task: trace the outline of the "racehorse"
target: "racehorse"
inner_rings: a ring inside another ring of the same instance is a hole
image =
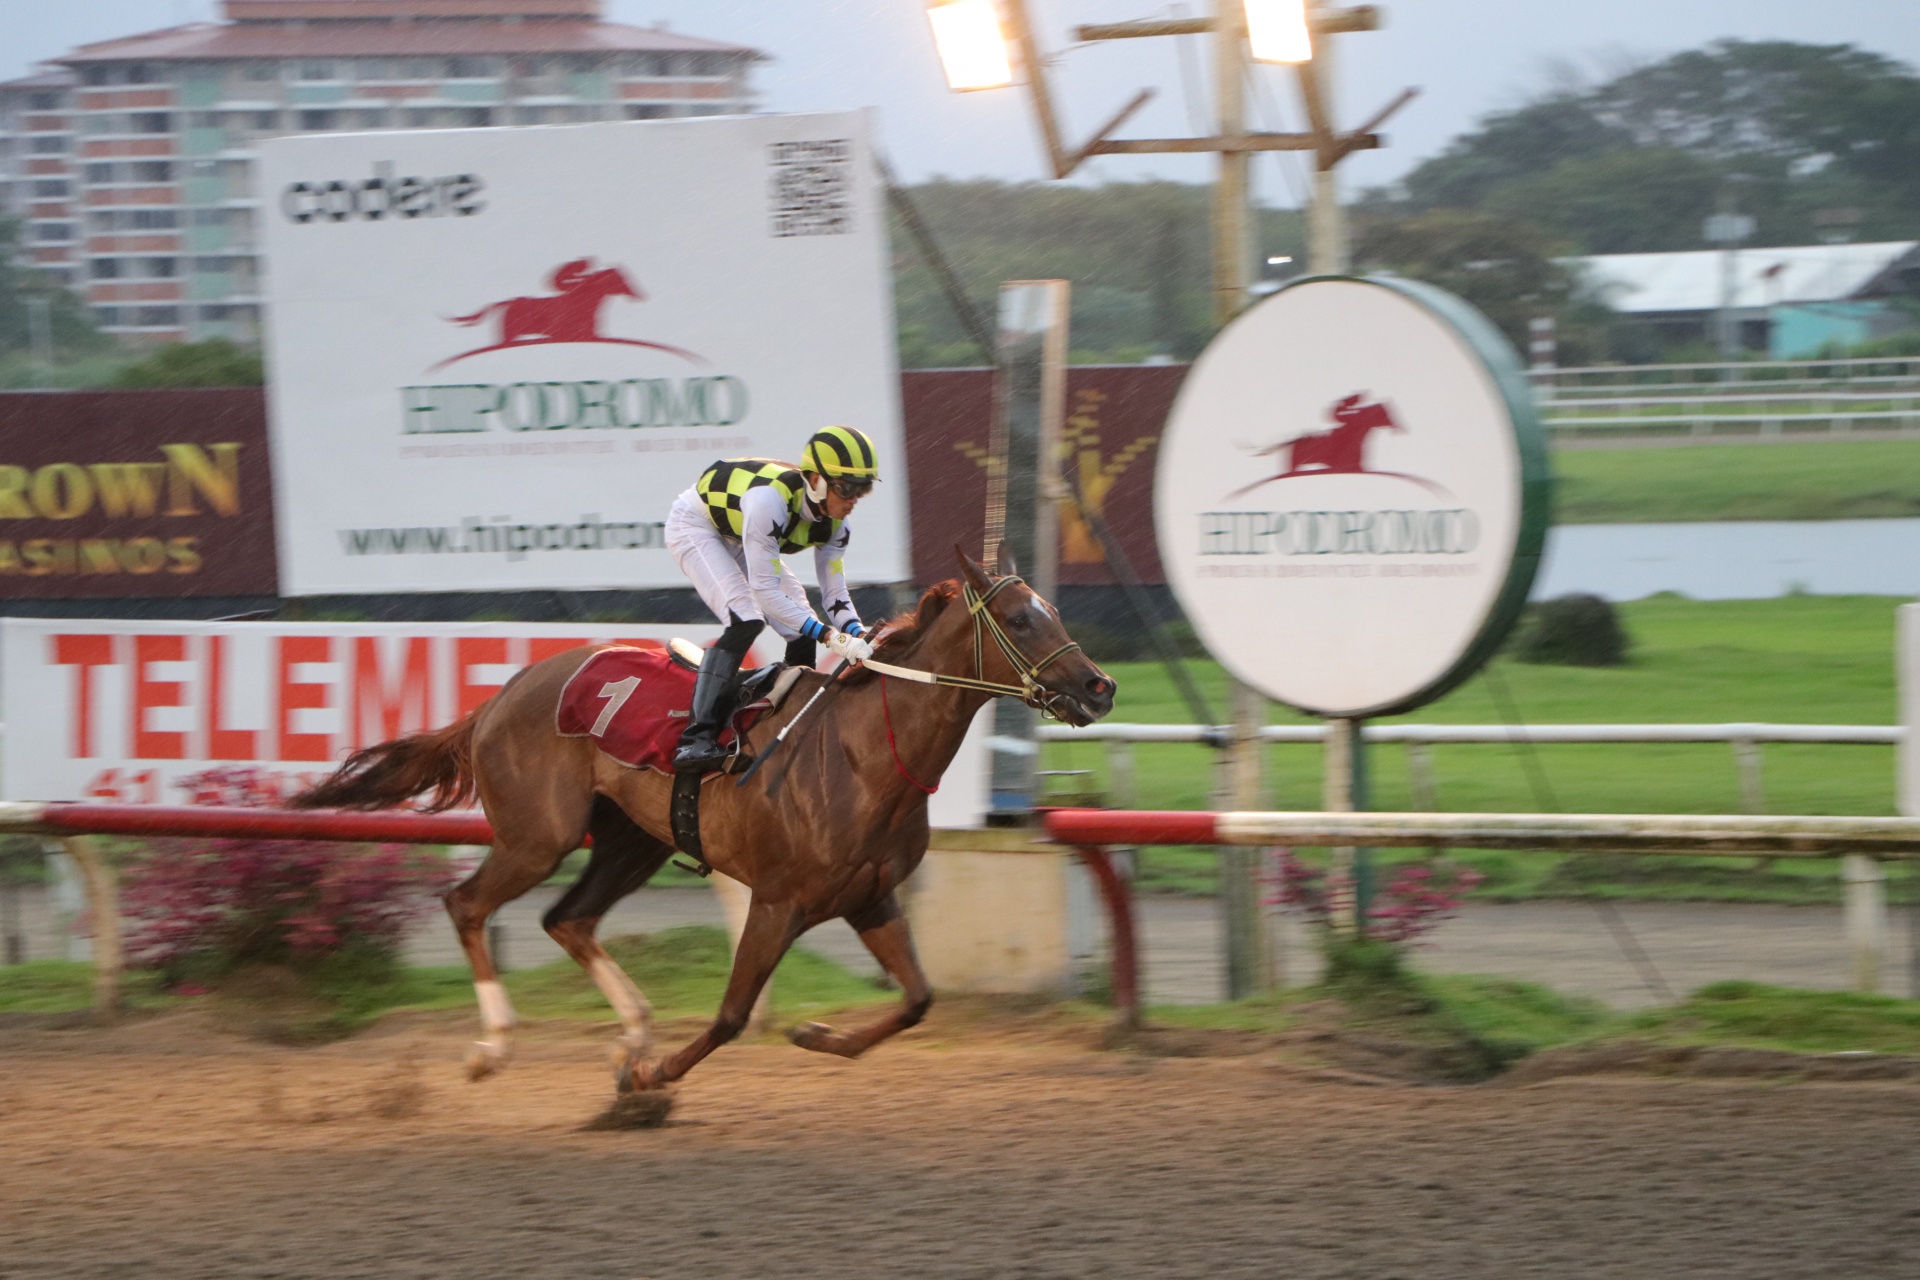
[[[956,549],[963,576],[928,589],[913,612],[878,629],[874,662],[931,684],[857,667],[827,677],[806,672],[783,704],[746,735],[762,766],[740,777],[712,774],[701,785],[700,839],[707,862],[752,889],[752,899],[720,1009],[706,1031],[666,1059],[652,1060],[651,1010],[644,996],[599,944],[594,930],[611,905],[647,882],[674,851],[669,805],[674,780],[666,774],[620,765],[588,738],[559,736],[554,713],[562,688],[595,649],[583,646],[523,669],[493,697],[452,726],[365,748],[291,803],[297,807],[386,808],[430,792],[426,809],[439,811],[478,798],[496,836],[486,860],[445,901],[472,968],[485,1035],[467,1061],[477,1079],[506,1064],[514,1016],[487,947],[485,924],[495,910],[541,883],[590,834],[593,848],[585,872],[543,918],[548,933],[592,978],[623,1021],[616,1085],[624,1091],[667,1085],[742,1031],[762,987],[794,940],[814,925],[843,916],[904,994],[901,1007],[869,1026],[846,1032],[807,1022],[788,1033],[799,1047],[851,1058],[921,1020],[933,1001],[895,891],[923,858],[929,842],[927,803],[978,710],[994,695],[1012,695],[1073,725],[1089,724],[1111,711],[1116,685],[1068,636],[1055,609],[1012,574],[996,577]],[[777,754],[766,754],[789,725],[794,729]]]

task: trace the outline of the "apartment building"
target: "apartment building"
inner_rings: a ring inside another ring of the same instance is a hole
[[[79,230],[70,164],[73,143],[71,119],[73,75],[61,70],[51,69],[0,84],[0,212],[19,220],[21,233],[20,257],[65,285],[79,283],[78,265]]]
[[[102,329],[139,344],[223,337],[250,344],[259,339],[265,264],[259,251],[262,196],[253,183],[257,146],[265,138],[300,132],[483,127],[740,113],[754,107],[748,73],[762,55],[746,46],[603,21],[602,0],[224,0],[222,22],[198,23],[84,46],[54,61],[46,73],[0,85],[0,200],[26,224],[25,255],[85,294]]]

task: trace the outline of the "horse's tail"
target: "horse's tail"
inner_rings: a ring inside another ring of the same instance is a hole
[[[478,709],[441,730],[419,733],[371,746],[354,753],[333,774],[287,801],[290,808],[338,808],[365,810],[389,808],[431,790],[424,811],[438,812],[470,802],[476,794],[471,760],[472,742]]]
[[[504,302],[494,302],[485,305],[477,311],[465,316],[447,318],[448,322],[469,326],[479,323],[495,310],[506,305]]]

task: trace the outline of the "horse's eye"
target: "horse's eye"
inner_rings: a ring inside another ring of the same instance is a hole
[[[1026,614],[1022,612],[1015,615],[1010,621],[1009,625],[1016,630],[1026,630],[1031,628],[1032,622]]]

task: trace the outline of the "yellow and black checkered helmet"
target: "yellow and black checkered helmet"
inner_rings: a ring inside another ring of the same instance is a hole
[[[873,481],[878,479],[877,454],[872,441],[865,433],[847,426],[831,425],[821,429],[809,438],[802,453],[801,468],[832,479],[847,478]]]

